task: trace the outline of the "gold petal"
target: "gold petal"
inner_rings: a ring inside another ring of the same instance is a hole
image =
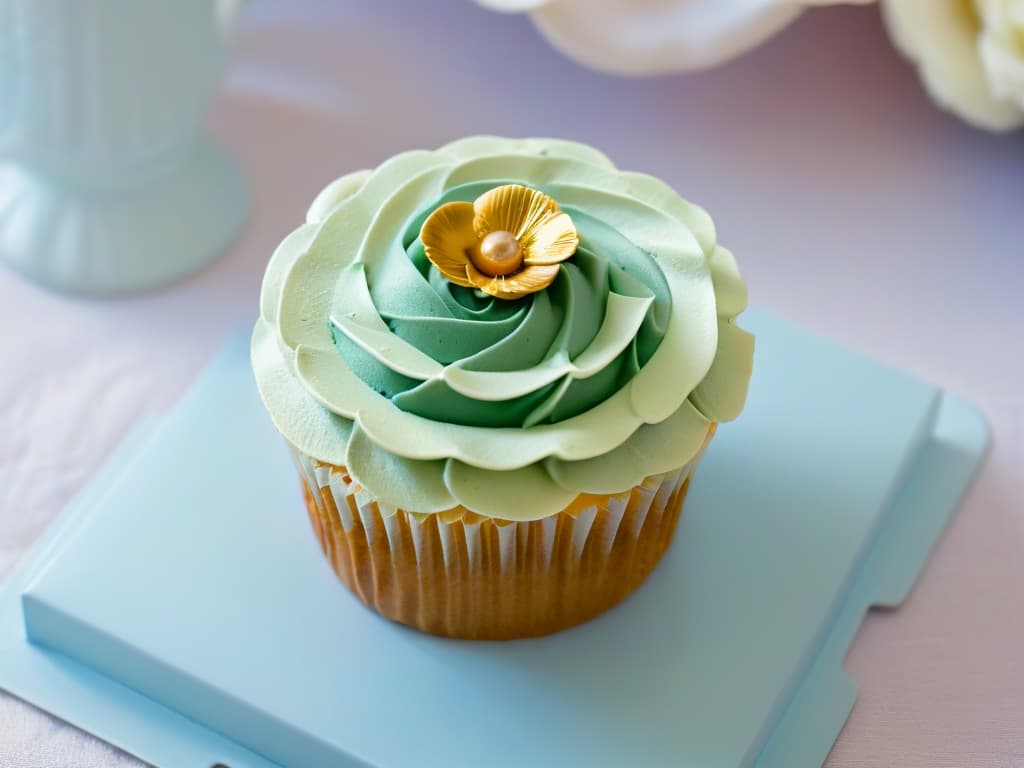
[[[526,295],[542,290],[550,285],[558,274],[560,268],[559,264],[549,265],[530,266],[519,272],[508,276],[491,277],[478,270],[470,263],[467,268],[467,274],[473,286],[486,293],[497,298],[506,300],[520,298]]]
[[[524,236],[520,243],[523,249],[525,262],[530,265],[545,265],[556,264],[569,258],[575,253],[580,239],[569,215],[562,211],[546,218]]]
[[[467,275],[467,267],[470,263],[470,251],[478,246],[478,239],[473,229],[474,215],[474,205],[468,202],[452,202],[439,207],[424,221],[420,234],[427,258],[450,281],[459,285],[469,287],[473,285]]]
[[[497,187],[478,197],[474,203],[475,217],[473,225],[477,235],[481,239],[491,232],[504,231],[510,232],[520,241],[536,226],[550,216],[559,212],[558,206],[552,198],[537,190],[521,185],[511,184]]]

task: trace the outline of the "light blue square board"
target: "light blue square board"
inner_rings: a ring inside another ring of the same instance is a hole
[[[158,766],[252,768],[525,766],[791,768],[821,764],[850,710],[857,691],[841,670],[843,656],[868,606],[900,603],[983,456],[988,436],[979,412],[961,399],[762,313],[750,312],[744,324],[759,336],[748,408],[737,422],[722,426],[696,475],[674,543],[647,583],[620,606],[588,624],[549,637],[503,643],[476,643],[432,637],[389,623],[362,607],[337,581],[311,532],[288,453],[265,415],[250,374],[246,338],[234,338],[169,416],[138,428],[0,590],[0,686]]]

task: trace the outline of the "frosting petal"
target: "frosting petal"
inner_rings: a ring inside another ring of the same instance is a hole
[[[372,174],[372,170],[361,170],[343,176],[333,182],[318,194],[308,210],[306,219],[307,223],[316,224],[323,220],[331,210],[344,200],[358,192],[365,182]]]
[[[438,152],[460,161],[492,156],[499,152],[506,152],[528,157],[536,155],[570,159],[598,168],[614,171],[615,167],[611,160],[597,149],[588,145],[568,140],[555,138],[535,138],[511,139],[488,135],[477,135],[456,140],[440,148]]]
[[[716,422],[733,420],[740,414],[746,399],[748,382],[752,373],[754,338],[751,334],[737,327],[729,321],[719,320],[719,343],[716,356],[707,374],[690,396],[693,405],[708,419]]]
[[[457,506],[458,502],[449,489],[444,477],[445,465],[444,460],[424,461],[411,460],[380,450],[357,425],[352,429],[344,464],[355,481],[367,488],[372,489],[376,498],[391,506],[426,513],[441,512]],[[404,483],[393,483],[395,477],[403,477]]]
[[[488,515],[507,520],[528,520],[539,519],[556,514],[566,507],[579,493],[556,483],[542,465],[532,464],[512,471],[497,471],[477,468],[454,460],[447,463],[444,478],[445,483],[460,504],[471,510],[486,509]]]
[[[622,334],[623,329],[638,331],[653,298],[637,298],[610,294],[603,323],[592,343],[573,361],[565,355],[557,355],[536,366],[516,371],[469,371],[453,366],[442,373],[444,380],[456,391],[471,398],[483,400],[502,400],[527,394],[565,377],[584,379],[594,375],[608,366],[632,341],[633,333]]]
[[[651,475],[677,468],[685,464],[696,455],[707,438],[712,424],[688,400],[670,417],[660,423],[642,426],[629,440],[610,452],[584,461],[567,461],[553,457],[546,460],[545,466],[552,479],[566,489],[586,488],[590,494],[617,493],[635,486]]]

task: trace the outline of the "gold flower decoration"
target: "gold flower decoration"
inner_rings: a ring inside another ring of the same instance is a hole
[[[551,197],[526,186],[511,184],[497,187],[483,194],[473,202],[452,202],[439,207],[424,222],[420,235],[428,259],[447,279],[458,285],[476,288],[499,299],[514,299],[544,289],[553,282],[559,271],[559,264],[575,254],[579,239],[570,217],[562,211]]]

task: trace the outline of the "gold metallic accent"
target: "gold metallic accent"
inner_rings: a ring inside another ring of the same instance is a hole
[[[557,276],[560,263],[575,254],[579,239],[570,217],[562,211],[551,197],[525,186],[512,184],[497,187],[483,194],[473,202],[452,202],[439,207],[424,222],[420,235],[428,259],[449,280],[459,285],[476,288],[500,299],[514,299],[546,288]]]
[[[446,278],[459,285],[469,287],[473,285],[467,277],[466,268],[470,263],[469,254],[478,248],[478,239],[473,229],[474,211],[473,204],[466,202],[453,202],[442,206],[435,210],[423,224],[420,235],[427,257]]]

